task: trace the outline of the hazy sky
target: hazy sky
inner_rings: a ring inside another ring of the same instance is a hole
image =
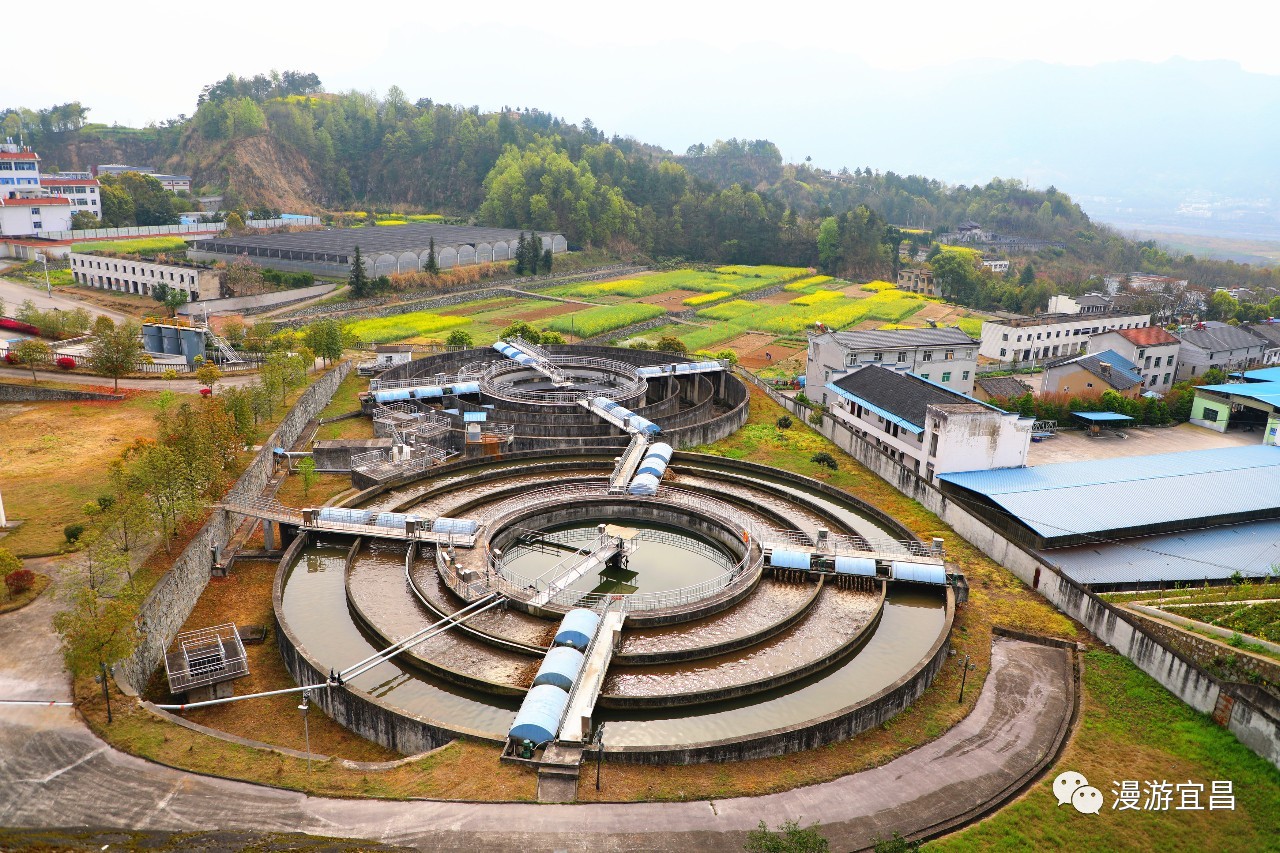
[[[528,2],[239,2],[85,2],[70,0],[44,10],[37,40],[67,54],[32,66],[30,73],[0,74],[0,106],[42,106],[77,99],[91,108],[90,120],[135,125],[193,112],[199,88],[231,72],[247,75],[272,69],[315,71],[330,91],[353,89],[383,91],[397,83],[412,100],[420,97],[487,108],[532,105],[577,122],[589,115],[607,133],[623,133],[677,150],[720,136],[766,136],[780,141],[788,159],[803,159],[810,138],[823,134],[818,115],[826,95],[884,81],[886,71],[945,90],[949,66],[1027,61],[1087,65],[1123,60],[1160,61],[1174,58],[1235,61],[1248,72],[1280,75],[1280,52],[1273,47],[1280,7],[1269,2],[1224,0],[1210,4],[1084,0],[1068,5],[1006,0],[890,3],[746,2],[712,4],[658,0],[636,4]],[[57,34],[92,30],[100,55],[85,56],[79,36],[62,41]],[[858,165],[856,156],[844,163],[830,145],[814,147],[824,166]]]

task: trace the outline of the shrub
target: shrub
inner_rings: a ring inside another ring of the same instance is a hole
[[[811,412],[808,417],[808,422],[816,426],[822,426],[824,415],[824,411],[820,408]]]
[[[58,368],[69,371],[76,367],[76,362],[74,358],[66,356],[61,356],[56,359],[55,363]]]
[[[777,419],[776,426],[781,429],[789,429],[793,424],[793,419],[788,415],[783,415]]]
[[[6,577],[10,574],[21,569],[22,565],[21,561],[6,548],[0,548],[0,577]]]
[[[11,364],[18,364],[17,358],[14,353],[10,351],[5,354],[5,359],[6,363]]]
[[[663,336],[658,341],[655,348],[659,351],[674,353],[683,353],[687,352],[687,347],[679,338],[672,336]]]
[[[84,525],[78,523],[74,523],[64,526],[64,535],[67,541],[71,543],[78,541],[83,534],[84,530]]]
[[[811,461],[815,463],[833,470],[838,470],[838,462],[829,452],[821,451],[811,456]],[[819,418],[821,417],[821,412],[814,412]]]
[[[5,576],[4,581],[11,598],[15,597],[27,591],[34,585],[35,579],[35,574],[30,570],[24,569],[20,569]]]

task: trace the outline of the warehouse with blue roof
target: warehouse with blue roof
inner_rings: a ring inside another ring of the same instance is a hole
[[[1238,570],[1245,576],[1265,576],[1280,556],[1275,537],[1280,530],[1280,447],[1247,446],[1037,466],[1024,469],[951,473],[938,476],[943,495],[1014,541],[1022,544],[1082,583],[1111,586],[1155,584],[1161,582],[1228,578]]]

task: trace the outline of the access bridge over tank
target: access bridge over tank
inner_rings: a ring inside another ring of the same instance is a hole
[[[270,525],[278,524],[313,533],[327,533],[467,548],[474,548],[482,525],[474,520],[462,518],[429,517],[398,513],[375,513],[370,511],[332,508],[327,507],[300,509],[289,507],[272,499],[225,500],[221,505],[224,510],[238,515],[260,519],[263,523],[264,535],[268,549],[273,547]]]

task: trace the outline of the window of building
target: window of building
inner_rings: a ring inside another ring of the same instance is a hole
[[[933,352],[930,350],[926,350],[922,352],[922,361],[927,362],[932,361],[933,356]]]
[[[36,216],[40,215],[41,211],[39,207],[31,207],[31,215]]]
[[[33,227],[38,230],[42,229],[43,225],[41,221],[33,221]]]
[[[1205,407],[1202,414],[1202,419],[1212,422],[1216,422],[1218,419],[1218,412],[1216,409]]]
[[[1157,368],[1161,367],[1162,357],[1155,357],[1154,367]]]
[[[1162,384],[1169,385],[1171,374],[1169,373],[1165,373],[1164,375]]]
[[[1152,360],[1151,357],[1147,356],[1144,363],[1144,368],[1149,368],[1153,365],[1151,364]]]
[[[970,376],[970,371],[963,371],[962,374],[962,380],[968,380]]]
[[[999,352],[1001,357],[1006,357],[1007,353],[1007,351],[1005,348],[1001,348]]]
[[[951,381],[952,372],[944,372],[942,375],[942,382],[945,383]]]
[[[897,353],[897,361],[899,364],[907,362],[907,352],[903,351]]]
[[[1002,341],[1006,341],[1007,342],[1009,338],[1007,333],[1003,334],[1002,335]]]
[[[936,432],[931,435],[929,455],[932,456],[936,456],[938,447],[939,437]]]
[[[920,374],[920,378],[927,380],[929,379],[929,374],[925,373],[924,374]]]
[[[883,361],[883,352],[873,352],[872,357],[872,361],[877,363]]]

